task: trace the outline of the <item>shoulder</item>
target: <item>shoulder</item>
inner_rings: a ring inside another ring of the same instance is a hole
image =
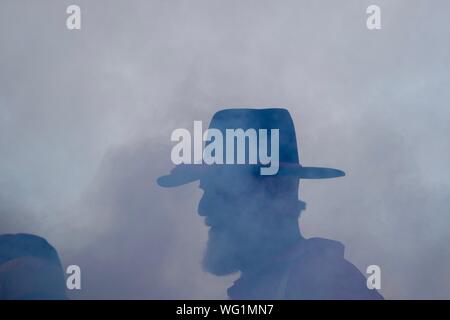
[[[44,259],[58,265],[60,264],[59,257],[54,247],[48,243],[46,239],[35,235],[20,233],[18,234],[4,234],[0,235],[0,263],[26,256]]]
[[[367,288],[365,276],[351,263],[344,258],[344,253],[345,247],[341,242],[318,238],[308,239],[307,249],[291,264],[289,271],[289,277],[287,289],[287,295],[294,299],[300,298],[323,299],[382,299],[382,296],[375,290],[371,290]]]

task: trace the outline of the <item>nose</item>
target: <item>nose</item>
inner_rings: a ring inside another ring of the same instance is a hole
[[[204,222],[206,226],[211,227],[216,227],[223,226],[224,220],[223,209],[217,196],[213,193],[207,192],[205,191],[200,201],[199,202],[197,211],[200,216],[205,218]]]
[[[208,196],[205,190],[199,202],[197,211],[200,216],[205,217],[207,216],[208,212],[208,204],[207,206],[208,200]]]

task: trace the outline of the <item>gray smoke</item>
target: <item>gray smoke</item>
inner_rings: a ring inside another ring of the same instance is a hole
[[[154,179],[170,170],[170,132],[176,128],[191,128],[194,120],[208,121],[220,108],[280,106],[289,109],[296,125],[302,164],[337,167],[346,171],[347,177],[328,181],[301,181],[300,197],[309,204],[300,221],[304,235],[337,239],[346,245],[346,257],[362,271],[371,263],[382,266],[382,294],[387,298],[450,298],[448,234],[450,194],[449,147],[449,58],[449,1],[376,1],[382,10],[382,30],[367,31],[365,10],[373,1],[203,1],[77,1],[82,10],[82,31],[68,31],[65,27],[65,9],[72,1],[31,1],[3,0],[0,9],[0,232],[27,232],[42,235],[59,250],[63,265],[80,264],[83,274],[83,289],[72,297],[105,298],[222,298],[233,277],[218,278],[202,273],[200,263],[207,232],[195,210],[201,194],[194,184],[174,190],[159,189]]]

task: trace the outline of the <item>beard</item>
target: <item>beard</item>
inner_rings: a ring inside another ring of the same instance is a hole
[[[212,227],[209,231],[208,236],[208,240],[202,264],[205,271],[218,276],[229,275],[238,272],[240,268],[239,249],[242,244],[239,240],[239,238],[235,236],[230,232],[224,228],[218,227]]]

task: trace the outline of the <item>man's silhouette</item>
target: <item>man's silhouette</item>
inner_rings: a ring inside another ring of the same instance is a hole
[[[29,234],[4,234],[0,236],[0,300],[55,300],[66,299],[65,284],[64,274],[57,251],[43,238]]]
[[[299,187],[299,179],[318,179],[339,177],[345,174],[340,170],[328,168],[304,167],[300,165],[294,126],[288,111],[284,109],[226,109],[215,113],[209,128],[217,128],[225,135],[225,129],[279,129],[279,153],[280,167],[278,173],[272,176],[260,175],[261,165],[180,165],[174,168],[170,174],[159,178],[158,183],[164,187],[172,187],[198,180],[204,193],[198,207],[198,213],[205,218],[205,223],[210,229],[203,265],[205,270],[216,275],[225,275],[241,271],[241,276],[228,291],[230,299],[382,299],[381,295],[374,290],[369,290],[366,285],[366,279],[356,267],[344,259],[344,247],[340,242],[319,238],[304,239],[301,235],[298,224],[299,216],[306,204],[298,199]]]

